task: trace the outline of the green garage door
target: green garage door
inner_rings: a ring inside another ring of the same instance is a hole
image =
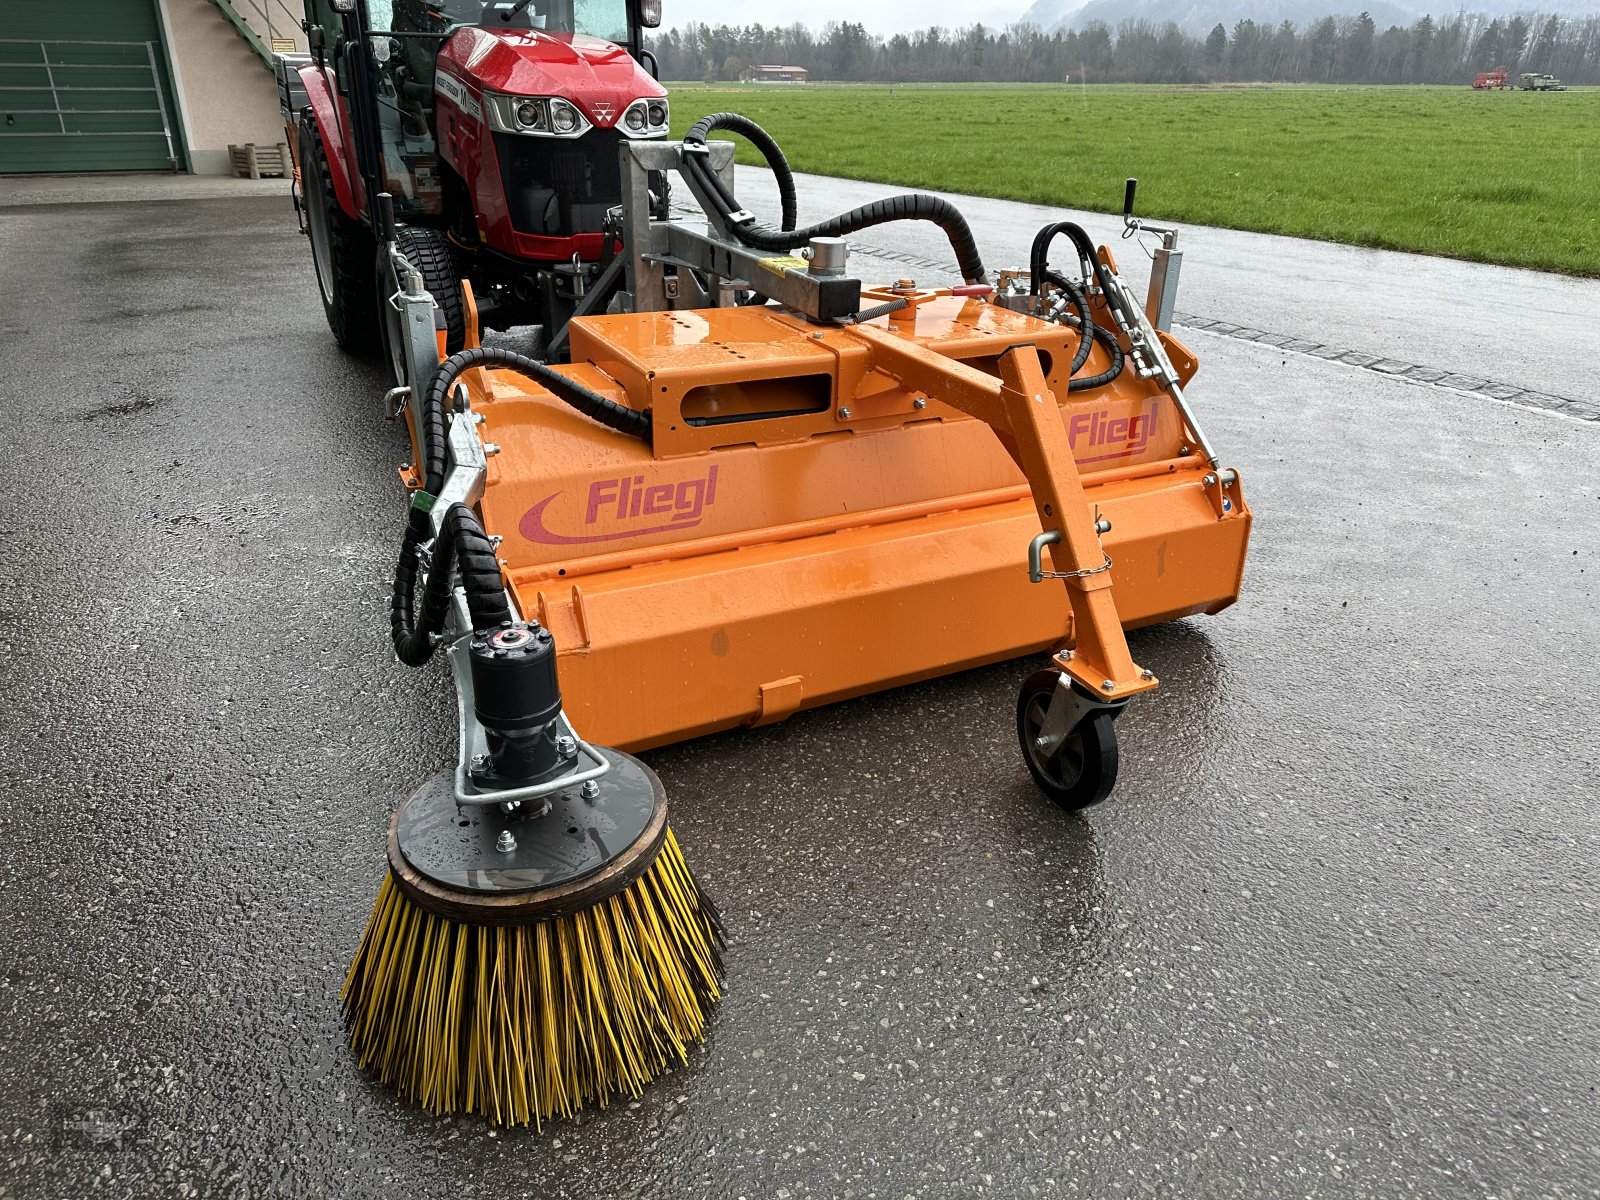
[[[5,0],[0,25],[0,173],[169,170],[182,166],[182,148],[155,0]]]

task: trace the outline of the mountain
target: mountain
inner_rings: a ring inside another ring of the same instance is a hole
[[[1114,29],[1124,20],[1140,19],[1159,26],[1171,20],[1192,35],[1203,37],[1219,22],[1229,29],[1238,21],[1247,18],[1271,28],[1288,19],[1301,28],[1327,15],[1351,16],[1365,9],[1381,29],[1391,24],[1409,25],[1424,11],[1385,0],[1139,0],[1131,4],[1121,0],[1038,0],[1021,19],[1049,32],[1061,27],[1079,29],[1097,20]]]
[[[1052,32],[1059,28],[1075,26],[1073,19],[1084,6],[1085,0],[1036,0],[1020,19],[1018,23],[1030,25],[1047,32]]]
[[[1381,30],[1392,24],[1408,25],[1429,11],[1437,18],[1453,15],[1462,5],[1458,3],[1441,4],[1427,0],[1131,0],[1036,0],[1019,21],[1049,32],[1061,28],[1079,29],[1096,20],[1114,29],[1124,20],[1141,19],[1158,26],[1172,20],[1190,34],[1203,38],[1217,22],[1230,30],[1236,21],[1247,18],[1272,28],[1287,19],[1302,28],[1327,15],[1352,16],[1365,9]],[[1600,13],[1600,0],[1556,0],[1540,4],[1537,0],[1466,0],[1465,10],[1495,16],[1555,11],[1569,17]]]

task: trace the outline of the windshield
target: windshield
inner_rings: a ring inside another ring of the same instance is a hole
[[[629,43],[629,0],[533,0],[511,23],[509,27],[588,35],[618,44]],[[369,25],[374,30],[401,32],[438,33],[452,23],[495,25],[494,5],[478,0],[368,0]],[[510,10],[514,0],[501,0],[500,7]]]

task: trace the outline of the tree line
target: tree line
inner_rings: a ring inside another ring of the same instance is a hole
[[[1229,28],[1218,23],[1205,38],[1191,36],[1174,23],[1129,19],[1113,29],[1101,22],[1050,33],[1022,24],[999,30],[977,25],[953,31],[936,27],[881,40],[855,22],[831,22],[816,34],[800,23],[784,27],[691,24],[664,32],[650,41],[664,80],[737,81],[752,65],[802,66],[817,80],[872,82],[1136,82],[1140,83],[1277,82],[1372,84],[1468,84],[1477,72],[1498,68],[1553,74],[1572,84],[1600,84],[1600,15],[1577,19],[1546,14],[1503,18],[1461,13],[1437,21],[1431,16],[1380,30],[1368,12],[1349,18],[1328,16],[1301,27],[1287,20],[1276,26],[1242,18]]]

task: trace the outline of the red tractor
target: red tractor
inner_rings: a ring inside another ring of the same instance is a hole
[[[1493,71],[1478,73],[1472,85],[1474,90],[1508,90],[1511,86],[1508,69],[1502,66]]]
[[[594,290],[618,245],[615,211],[621,203],[620,153],[624,139],[665,139],[670,127],[667,93],[654,76],[654,59],[642,46],[642,31],[660,24],[659,0],[305,0],[310,56],[280,61],[280,89],[296,155],[296,208],[309,239],[327,319],[341,347],[358,355],[385,351],[401,380],[395,297],[400,285],[389,242],[419,270],[443,317],[452,351],[460,348],[464,325],[461,279],[470,277],[482,324],[489,329],[541,326],[548,338],[561,330],[576,311],[596,311]],[[665,179],[651,201],[666,205]]]

